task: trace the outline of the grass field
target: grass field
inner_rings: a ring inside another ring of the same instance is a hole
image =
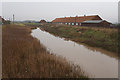
[[[58,36],[67,38],[68,39],[72,40],[79,43],[84,43],[90,46],[95,47],[101,48],[109,51],[117,53],[118,51],[118,29],[112,28],[107,28],[99,27],[101,28],[95,27],[86,27],[70,26],[66,25],[54,24],[46,24],[42,26],[42,30],[43,29],[46,31]]]
[[[40,26],[40,23],[21,23],[27,26],[29,26],[34,27],[32,26],[36,27]]]
[[[87,76],[85,76],[84,71],[81,70],[79,66],[76,66],[66,61],[66,59],[62,58],[58,56],[58,57],[49,53],[46,49],[46,48],[41,45],[39,41],[35,38],[34,38],[30,35],[31,31],[30,27],[27,27],[19,25],[3,25],[2,34],[2,70],[2,77],[5,78],[74,78],[82,78],[87,79]]]

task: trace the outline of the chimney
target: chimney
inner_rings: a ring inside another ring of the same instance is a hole
[[[84,17],[86,16],[85,14]]]

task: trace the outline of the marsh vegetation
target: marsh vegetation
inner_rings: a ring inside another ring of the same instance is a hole
[[[83,78],[87,79],[87,77],[84,73],[80,68],[79,66],[73,65],[66,61],[67,60],[63,58],[58,56],[52,55],[52,53],[48,52],[44,46],[40,44],[39,40],[38,40],[30,35],[31,31],[30,27],[23,26],[19,25],[3,25],[2,34],[3,38],[2,39],[2,75],[3,78],[62,78],[60,77],[65,78],[65,77],[72,78]]]

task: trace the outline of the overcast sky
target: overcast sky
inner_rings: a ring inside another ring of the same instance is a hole
[[[2,2],[2,16],[7,19],[12,18],[12,15],[15,14],[15,20],[39,20],[44,19],[48,21],[51,21],[57,17],[74,16],[79,15],[77,16],[90,15],[98,15],[104,19],[113,23],[118,22],[118,2]]]

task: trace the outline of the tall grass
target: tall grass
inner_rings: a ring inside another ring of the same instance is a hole
[[[5,78],[86,78],[85,74],[84,73],[80,68],[80,67],[73,65],[68,62],[64,59],[60,57],[56,57],[55,55],[51,55],[46,49],[46,48],[41,45],[39,41],[35,38],[34,38],[30,35],[31,29],[27,27],[22,27],[19,25],[5,25],[7,26],[3,28],[2,35],[3,36],[2,41],[3,39],[2,46],[2,77]]]

